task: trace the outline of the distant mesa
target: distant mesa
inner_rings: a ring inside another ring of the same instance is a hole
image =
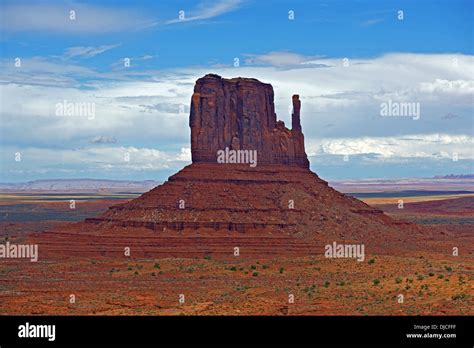
[[[18,183],[0,183],[0,192],[85,192],[114,191],[137,192],[145,192],[158,185],[160,182],[151,180],[139,181],[115,180],[93,179],[81,178],[83,179],[56,179],[36,180],[28,182]]]
[[[433,177],[436,179],[474,179],[474,174],[448,174],[450,175],[438,176]]]

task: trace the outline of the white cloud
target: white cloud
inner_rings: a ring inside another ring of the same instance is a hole
[[[98,134],[106,134],[129,144],[145,141],[152,142],[160,141],[168,142],[172,139],[180,143],[188,140],[188,114],[163,109],[152,109],[152,107],[166,103],[188,105],[191,92],[184,86],[177,85],[171,82],[140,82],[122,81],[101,83],[94,89],[88,89],[36,86],[13,84],[0,85],[0,91],[2,95],[1,122],[0,129],[5,131],[2,141],[20,144],[33,142],[40,145],[60,146],[65,143],[80,145],[88,143]],[[56,104],[65,102],[72,103],[93,103],[95,108],[95,117],[69,117],[56,115]],[[151,109],[144,113],[144,105],[149,105]]]
[[[424,82],[420,83],[419,90],[426,93],[438,93],[474,95],[474,80],[453,80],[435,79],[435,82]]]
[[[215,1],[206,1],[202,2],[198,5],[196,9],[190,11],[190,15],[188,16],[186,11],[184,8],[185,14],[184,19],[175,19],[167,21],[166,24],[172,24],[182,22],[189,22],[207,19],[213,18],[228,12],[234,11],[242,4],[242,0],[219,0]]]
[[[71,2],[69,3],[55,3],[37,4],[33,3],[27,4],[12,4],[2,5],[2,22],[1,27],[2,31],[10,32],[31,31],[76,32],[80,33],[107,32],[114,32],[138,29],[147,25],[153,21],[144,15],[131,9],[122,9],[115,7],[104,7],[80,3]],[[70,11],[75,11],[75,20],[70,20]]]
[[[474,160],[474,137],[469,135],[460,135],[438,134],[415,134],[399,136],[383,137],[338,138],[322,139],[312,139],[307,142],[307,152],[309,156],[328,155],[372,155],[383,159],[392,158],[398,159],[409,158],[452,159],[454,154],[460,159]]]
[[[94,147],[71,149],[57,149],[28,147],[21,150],[21,154],[22,162],[17,163],[14,167],[29,171],[41,171],[41,173],[54,172],[58,172],[58,167],[71,171],[80,171],[85,168],[88,171],[129,171],[133,172],[148,171],[158,171],[166,169],[182,169],[183,163],[190,161],[186,153],[186,149],[182,148],[180,153],[176,153],[171,151],[163,151],[152,148],[145,148],[117,146],[118,147],[105,146],[103,147]],[[14,155],[16,151],[12,148],[7,147],[0,149],[0,154],[5,162],[9,159],[14,162]]]
[[[176,160],[180,161],[189,162],[191,161],[191,148],[187,147],[187,148],[182,147],[184,148],[181,148],[181,151],[177,156]]]
[[[278,67],[293,67],[299,65],[317,64],[314,60],[321,57],[319,56],[308,56],[287,51],[275,51],[264,54],[258,55],[248,54],[244,54],[245,58],[245,63],[251,65],[262,65]]]
[[[118,141],[113,137],[108,136],[104,136],[100,135],[102,136],[97,136],[92,139],[91,142],[91,143],[98,144],[110,144],[115,143]]]
[[[100,76],[97,72],[92,69],[66,61],[59,61],[55,59],[40,57],[25,58],[19,57],[21,66],[15,67],[15,59],[4,59],[0,60],[0,83],[5,84],[15,84],[27,86],[68,87],[78,87],[79,83],[78,76],[82,79]]]
[[[140,150],[136,158],[142,158],[144,163],[137,162],[137,168],[153,170],[160,167],[172,166],[180,161],[190,161],[188,113],[179,113],[179,105],[185,105],[187,111],[196,79],[212,71],[225,77],[253,77],[273,85],[278,118],[291,125],[291,95],[298,93],[302,101],[302,125],[309,154],[317,155],[370,154],[380,159],[430,158],[434,160],[448,159],[455,151],[460,159],[472,159],[472,100],[474,95],[472,71],[474,66],[474,57],[460,54],[391,54],[371,59],[351,59],[347,68],[342,65],[342,59],[291,56],[277,64],[298,64],[285,69],[273,66],[220,67],[211,69],[204,67],[168,71],[115,71],[103,74],[76,64],[61,64],[40,58],[22,60],[22,68],[15,68],[12,62],[4,60],[0,75],[2,147],[10,146],[12,152],[36,147],[52,151],[42,164],[48,167],[53,158],[64,158],[77,164],[78,167],[90,162],[90,158],[98,158],[101,168],[116,168],[117,160],[105,160],[117,156],[117,148],[153,149],[154,147],[165,148],[168,153]],[[393,101],[420,102],[422,116],[416,121],[409,118],[379,117],[380,105],[389,99]],[[59,117],[54,114],[54,104],[64,101],[95,103],[96,116],[91,120],[77,117]],[[88,148],[99,133],[118,140],[114,148],[102,143],[95,151]],[[84,157],[77,154],[86,151],[89,162],[82,162]],[[304,63],[312,60],[327,67]],[[151,164],[144,158],[151,158],[157,162]],[[83,151],[66,149],[86,148]],[[267,65],[276,65],[270,59]]]
[[[90,58],[103,53],[109,50],[117,47],[121,45],[117,44],[115,45],[107,45],[92,47],[94,46],[84,47],[85,46],[70,47],[65,50],[64,57],[67,58],[79,57]]]

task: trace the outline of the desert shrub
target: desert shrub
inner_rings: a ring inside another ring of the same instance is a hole
[[[452,296],[452,300],[463,300],[467,298],[467,295],[463,293],[459,293],[461,294],[456,294]]]
[[[374,286],[376,286],[380,284],[380,280],[378,279],[374,279],[373,282]]]
[[[303,291],[309,295],[307,296],[311,296],[315,291],[316,287],[316,285],[314,284],[309,287],[304,288]]]

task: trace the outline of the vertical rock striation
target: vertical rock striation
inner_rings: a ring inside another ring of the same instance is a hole
[[[209,74],[197,80],[191,102],[190,126],[191,130],[191,150],[193,163],[202,162],[216,163],[217,151],[227,148],[234,150],[256,150],[258,155],[258,164],[279,164],[296,165],[308,169],[309,163],[304,147],[304,137],[301,130],[300,117],[300,109],[301,105],[298,94],[293,96],[292,130],[287,129],[283,121],[277,121],[274,104],[274,94],[272,86],[250,78],[241,78],[225,79],[213,74]]]

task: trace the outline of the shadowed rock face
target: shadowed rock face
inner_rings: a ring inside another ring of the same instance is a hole
[[[279,164],[296,165],[308,169],[309,163],[304,147],[304,137],[301,131],[300,116],[301,103],[297,94],[293,96],[292,130],[286,128],[283,121],[277,121],[274,105],[274,94],[272,86],[250,78],[241,78],[225,79],[213,74],[209,74],[197,80],[191,102],[191,111],[190,118],[192,163],[203,162],[216,163],[218,151],[227,148],[231,150],[257,150],[258,164]]]

